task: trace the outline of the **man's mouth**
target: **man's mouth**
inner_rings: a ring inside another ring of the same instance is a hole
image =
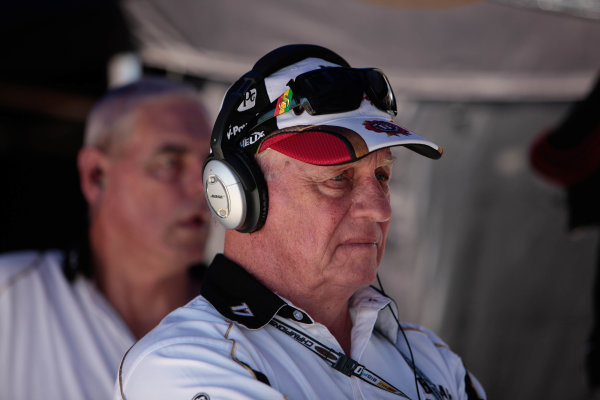
[[[194,215],[182,221],[181,224],[182,225],[188,228],[195,229],[205,228],[207,224],[207,220],[201,216],[199,215]]]

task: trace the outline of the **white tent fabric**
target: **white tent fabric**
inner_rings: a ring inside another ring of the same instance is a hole
[[[324,45],[344,55],[352,65],[362,66],[377,65],[387,73],[399,93],[412,98],[441,99],[497,100],[536,99],[569,100],[582,95],[592,82],[600,62],[597,46],[600,41],[600,24],[597,20],[504,5],[505,3],[483,2],[468,6],[436,9],[408,9],[348,0],[307,0],[300,2],[277,2],[269,0],[242,1],[238,0],[205,1],[189,0],[125,0],[125,5],[140,41],[142,57],[147,64],[179,72],[196,74],[216,81],[230,81],[245,72],[259,56],[276,47],[293,42],[306,42]]]

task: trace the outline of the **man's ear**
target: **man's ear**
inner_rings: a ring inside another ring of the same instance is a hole
[[[80,180],[81,190],[91,208],[95,204],[96,204],[102,193],[107,170],[109,162],[107,155],[99,149],[90,147],[84,147],[79,151],[77,159]]]

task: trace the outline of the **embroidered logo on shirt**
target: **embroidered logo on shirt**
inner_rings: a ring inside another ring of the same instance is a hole
[[[208,394],[204,393],[198,393],[191,399],[194,400],[210,400],[210,396]]]
[[[234,306],[230,307],[232,313],[241,316],[253,317],[254,315],[247,304],[244,302],[238,306]]]

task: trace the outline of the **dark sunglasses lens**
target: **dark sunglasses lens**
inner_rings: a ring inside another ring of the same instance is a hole
[[[295,82],[295,94],[305,98],[310,103],[312,115],[316,115],[343,112],[353,110],[359,107],[362,99],[363,93],[362,85],[358,76],[351,71],[335,68],[312,71],[304,76],[297,78]]]
[[[376,70],[364,70],[364,77],[366,85],[367,94],[377,107],[385,111],[392,111],[396,115],[397,109],[395,98],[391,86],[383,74]]]

